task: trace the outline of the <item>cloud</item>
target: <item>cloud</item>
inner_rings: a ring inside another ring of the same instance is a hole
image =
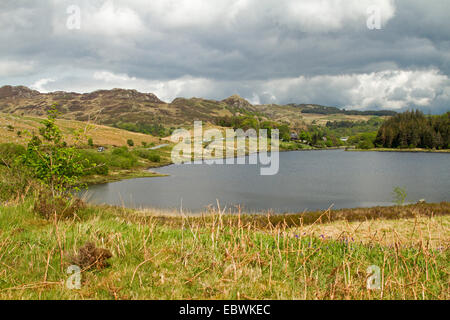
[[[34,64],[32,61],[24,61],[4,60],[0,60],[0,77],[10,77],[12,76],[28,74],[33,70]]]
[[[44,0],[40,1],[0,1],[0,82],[4,84],[34,85],[42,79],[58,79],[41,85],[46,90],[90,91],[103,88],[124,87],[155,93],[167,102],[178,96],[218,99],[237,93],[256,103],[316,103],[339,106],[365,108],[382,106],[399,109],[411,105],[435,112],[449,109],[448,80],[450,76],[450,21],[445,14],[450,9],[448,0],[435,0],[427,3],[417,0],[282,0],[275,2],[268,0],[154,0],[150,1],[132,0]],[[72,31],[67,28],[67,8],[71,5],[78,5],[81,11],[81,29]],[[372,5],[380,9],[382,30],[367,29],[368,10]]]
[[[143,5],[138,1],[131,1],[130,5],[147,14],[151,21],[155,21],[164,29],[203,28],[211,27],[215,30],[220,29],[237,29],[245,26],[249,28],[261,27],[267,22],[302,31],[324,32],[340,29],[351,24],[358,24],[363,27],[367,18],[367,9],[371,6],[377,7],[381,12],[384,23],[388,22],[395,14],[394,0],[301,0],[278,0],[275,5],[273,1],[265,0],[180,0],[176,1],[154,0]]]
[[[266,81],[256,80],[243,82],[237,81],[226,81],[186,76],[168,80],[149,80],[106,71],[95,71],[90,78],[81,78],[59,83],[55,82],[51,86],[70,91],[77,87],[79,92],[89,92],[98,89],[110,89],[117,88],[136,89],[142,92],[152,92],[164,101],[169,102],[178,97],[201,97],[220,100],[236,93],[242,96],[254,104],[261,104],[314,103],[333,106],[343,107],[347,109],[383,109],[400,110],[417,107],[429,110],[434,106],[438,106],[440,111],[447,109],[450,102],[450,80],[448,76],[442,74],[437,70],[398,70],[359,74],[326,75],[322,76],[271,79]],[[36,88],[50,83],[49,79],[42,79],[32,86]]]
[[[288,98],[294,101],[300,101],[345,107],[349,109],[390,109],[397,110],[412,107],[431,107],[436,100],[443,98],[442,88],[450,89],[450,79],[436,70],[415,71],[401,70],[395,70],[361,74],[349,74],[333,76],[302,77],[272,80],[262,84],[262,89],[273,94],[286,103]]]
[[[93,74],[93,79],[97,81],[96,86],[100,86],[105,89],[122,88],[136,89],[142,92],[151,92],[157,95],[161,100],[169,102],[177,97],[184,96],[206,96],[211,94],[211,87],[212,81],[201,78],[195,78],[188,76],[183,77],[166,81],[140,79],[135,77],[130,77],[125,74],[117,74],[107,71],[98,71]]]
[[[37,81],[30,86],[31,88],[40,92],[45,93],[49,91],[45,89],[44,86],[52,82],[56,82],[54,81],[56,80],[48,78],[44,78]]]
[[[114,35],[131,35],[143,31],[144,26],[138,14],[131,8],[124,6],[118,6],[112,1],[107,1],[99,8],[91,8],[90,10],[86,10],[85,17],[83,23],[83,28],[86,28],[87,32],[95,34]]]

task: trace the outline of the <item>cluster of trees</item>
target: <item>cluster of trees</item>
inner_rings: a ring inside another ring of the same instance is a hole
[[[136,123],[122,122],[116,122],[113,126],[117,128],[135,132],[147,134],[155,136],[164,137],[171,135],[175,128],[167,128],[162,125],[158,123],[155,124],[138,122]]]
[[[278,129],[280,138],[285,141],[290,141],[291,139],[289,126],[285,124],[281,124],[273,121],[260,121],[257,117],[251,116],[224,116],[226,117],[221,117],[216,120],[216,124],[223,127],[229,127],[235,129],[241,129],[245,131],[249,129],[259,130],[260,129],[267,129],[268,135],[270,138],[272,129]]]
[[[393,116],[397,114],[395,111],[383,110],[369,110],[365,111],[351,110],[340,109],[336,107],[330,107],[315,105],[316,106],[309,107],[302,109],[302,113],[325,114],[325,115],[330,114],[334,114],[357,115],[362,115],[383,116]],[[305,107],[305,105],[299,105],[299,107]]]
[[[348,139],[348,144],[356,146],[359,149],[371,149],[375,148],[374,142],[377,134],[376,130],[375,132],[368,132],[360,133],[354,136],[350,137],[349,141]]]
[[[415,111],[408,111],[397,115],[385,121],[379,130],[375,140],[376,147],[395,148],[419,148],[442,149],[446,149],[450,148],[450,112],[439,116],[426,116],[421,112],[417,110]]]

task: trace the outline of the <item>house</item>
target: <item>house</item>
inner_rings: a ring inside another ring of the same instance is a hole
[[[291,140],[299,140],[298,134],[294,132],[293,131],[290,135]]]
[[[101,146],[99,147],[98,147],[97,151],[100,152],[104,152],[105,150],[105,148]]]

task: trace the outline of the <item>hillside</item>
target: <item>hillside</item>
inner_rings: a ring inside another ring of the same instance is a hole
[[[160,139],[149,135],[127,131],[102,125],[92,124],[88,124],[80,121],[72,120],[58,119],[57,124],[61,129],[64,135],[68,137],[68,143],[72,142],[73,137],[72,133],[76,130],[83,130],[87,129],[87,136],[92,137],[94,145],[109,146],[123,146],[127,145],[127,140],[131,139],[135,144],[139,146],[144,142],[148,144],[154,143],[158,144]],[[40,122],[44,119],[36,116],[20,116],[13,114],[8,114],[0,113],[0,143],[10,143],[25,144],[29,139],[25,132],[38,133],[38,128],[43,126]]]
[[[312,123],[324,126],[328,121],[366,121],[374,115],[364,113],[358,114],[338,112],[340,109],[334,113],[311,113],[311,108],[307,105],[253,105],[236,94],[221,101],[198,98],[177,98],[169,103],[163,102],[155,95],[151,93],[142,93],[135,90],[116,89],[110,90],[100,90],[84,94],[60,91],[48,93],[41,93],[23,86],[2,86],[0,90],[0,112],[13,114],[21,116],[45,116],[49,107],[54,104],[58,105],[63,118],[71,120],[84,121],[96,119],[96,123],[113,126],[132,131],[144,132],[160,136],[166,136],[170,134],[170,129],[186,126],[191,126],[194,120],[199,120],[212,124],[216,124],[219,118],[245,115],[254,117],[261,121],[268,120],[286,124],[293,129],[303,128]]]

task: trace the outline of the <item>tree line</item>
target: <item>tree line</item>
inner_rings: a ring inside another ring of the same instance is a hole
[[[439,149],[450,149],[450,112],[437,116],[427,116],[417,109],[416,111],[408,111],[394,116],[383,123],[379,130],[375,140],[376,147],[395,148],[416,148]]]

